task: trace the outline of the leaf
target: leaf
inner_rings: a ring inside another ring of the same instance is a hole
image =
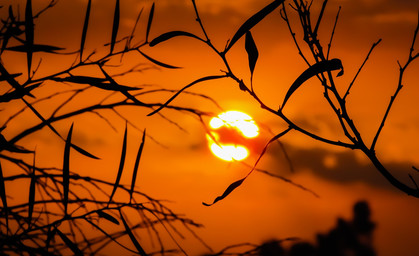
[[[89,0],[88,3],[86,11],[85,18],[83,26],[81,41],[80,50],[80,63],[82,60],[82,56],[84,48],[86,38],[87,34],[87,32],[89,21],[91,5],[91,0]]]
[[[251,73],[251,81],[252,81],[254,69],[259,55],[258,50],[254,41],[252,35],[250,31],[248,31],[246,32],[245,41],[245,48],[248,55],[249,68]]]
[[[13,75],[9,74],[5,67],[3,65],[1,61],[0,62],[0,72],[2,77],[17,91],[23,95],[28,95],[32,97],[34,97],[30,92],[24,93],[24,88],[15,80]],[[23,97],[22,98],[23,100]]]
[[[245,23],[242,24],[228,44],[224,52],[225,53],[241,38],[244,34],[257,24],[263,19],[270,13],[275,10],[278,6],[282,4],[285,0],[276,0],[266,6],[261,10],[248,19]]]
[[[326,60],[318,62],[311,66],[302,73],[294,82],[288,90],[288,91],[280,108],[282,109],[287,101],[294,92],[306,81],[312,77],[324,72],[326,72],[340,69],[341,70],[338,75],[339,76],[343,74],[343,67],[340,59],[332,59],[330,60]]]
[[[30,73],[32,61],[32,54],[33,52],[31,50],[34,43],[34,27],[32,9],[32,4],[31,0],[27,0],[26,2],[25,15],[25,35],[26,37],[25,44],[28,50],[26,51],[27,53],[27,61],[28,73],[28,77],[30,77]]]
[[[29,45],[21,45],[5,48],[10,51],[33,53],[34,52],[42,52],[58,54],[58,52],[57,51],[65,49],[63,48],[49,45],[35,44],[34,44],[29,47],[27,46]]]
[[[56,229],[56,231],[63,241],[71,250],[75,255],[83,255],[83,252],[78,248],[76,244],[72,242],[69,238],[58,229]]]
[[[1,163],[0,161],[0,197],[2,201],[3,205],[4,212],[5,212],[6,224],[7,230],[8,228],[8,211],[7,200],[5,188],[5,182],[2,170]]]
[[[70,177],[69,170],[70,151],[71,145],[71,140],[73,128],[73,124],[72,124],[68,133],[67,138],[65,142],[64,154],[63,163],[63,197],[64,211],[66,216],[67,214],[68,199],[69,191],[69,175]]]
[[[197,36],[191,33],[183,31],[172,31],[165,33],[157,37],[150,42],[149,45],[150,46],[152,47],[160,43],[170,39],[174,37],[180,36],[184,36],[193,38],[197,39],[201,41],[205,41],[204,40]]]
[[[219,75],[215,76],[208,76],[200,78],[194,81],[187,85],[177,92],[168,100],[158,108],[152,112],[147,115],[148,116],[154,115],[155,114],[165,107],[172,101],[181,93],[188,88],[196,84],[204,81],[217,79],[226,77],[226,75]]]
[[[126,91],[137,90],[141,90],[142,88],[126,86],[124,85],[120,85],[115,82],[116,83],[108,83],[108,80],[104,78],[91,77],[85,76],[68,76],[70,77],[58,78],[52,78],[50,79],[59,82],[68,82],[80,84],[87,84],[101,89],[115,91]]]
[[[30,175],[31,179],[30,182],[29,191],[28,216],[28,221],[29,229],[32,221],[32,219],[33,211],[35,199],[35,187],[36,183],[35,168],[35,155],[34,157],[32,169],[32,173]]]
[[[153,3],[151,7],[148,21],[147,25],[146,34],[145,42],[147,43],[148,41],[149,34],[153,18],[154,14],[155,3],[153,1]]]
[[[97,212],[100,217],[104,218],[109,221],[118,225],[120,224],[118,220],[112,216],[107,213],[100,210],[97,211]]]
[[[120,14],[120,7],[119,0],[116,0],[113,23],[112,32],[111,42],[110,47],[110,54],[112,54],[115,44],[118,31],[119,26]]]
[[[136,248],[139,254],[143,256],[147,256],[147,254],[141,246],[138,241],[135,237],[130,228],[126,222],[122,214],[121,210],[119,210],[121,219],[125,228],[126,231],[129,237]]]
[[[125,129],[123,143],[120,161],[119,167],[116,180],[111,194],[109,199],[108,206],[110,203],[115,193],[117,188],[118,188],[119,184],[122,174],[123,171],[126,154],[127,138],[127,125],[126,123]]]
[[[229,186],[224,192],[222,195],[217,197],[213,202],[214,203],[208,204],[204,202],[202,204],[206,206],[210,206],[221,200],[222,200],[226,197],[234,190],[242,184],[243,182],[247,177],[246,175],[246,177],[235,182],[229,185]]]
[[[137,174],[140,160],[142,153],[144,147],[146,130],[144,129],[142,137],[142,141],[139,147],[139,149],[136,158],[135,164],[134,166],[132,179],[130,191],[130,199],[132,199],[132,196],[133,194],[136,181]]]
[[[99,159],[101,158],[97,157],[83,149],[78,146],[74,144],[71,144],[71,147],[81,154],[90,158],[95,159]]]
[[[128,49],[132,39],[133,39],[136,28],[138,24],[140,18],[142,14],[144,8],[142,8],[139,13],[134,24],[131,34],[127,40],[125,48]]]
[[[140,54],[148,60],[157,65],[163,67],[173,69],[181,68],[180,67],[174,66],[164,63],[161,62],[152,58],[144,53],[139,49],[137,49]]]

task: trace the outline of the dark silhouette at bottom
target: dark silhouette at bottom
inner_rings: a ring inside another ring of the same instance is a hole
[[[284,249],[279,241],[273,241],[267,242],[259,247],[259,255],[264,256],[348,256],[375,256],[376,254],[372,245],[372,239],[375,223],[370,220],[370,209],[368,203],[365,201],[358,201],[353,208],[353,219],[349,221],[339,218],[335,227],[325,234],[318,234],[316,244],[311,244],[307,242],[301,242],[293,244],[288,250]]]

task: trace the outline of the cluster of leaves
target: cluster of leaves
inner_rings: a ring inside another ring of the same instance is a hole
[[[257,164],[269,145],[292,131],[298,132],[323,143],[354,150],[359,150],[365,154],[381,175],[389,181],[394,187],[407,194],[419,198],[419,188],[412,176],[408,174],[413,185],[406,184],[396,178],[382,163],[376,155],[375,146],[383,128],[394,101],[402,87],[405,70],[416,60],[419,59],[419,53],[414,53],[414,47],[418,36],[419,22],[414,33],[412,42],[407,61],[404,65],[399,64],[399,77],[396,90],[389,103],[385,113],[370,145],[366,143],[357,126],[352,119],[347,107],[346,100],[359,74],[374,48],[380,43],[381,39],[373,44],[367,56],[350,84],[344,86],[348,89],[343,95],[339,93],[337,82],[332,72],[339,70],[337,77],[342,76],[345,72],[340,58],[330,58],[330,51],[339,14],[339,9],[327,47],[323,46],[319,37],[318,32],[328,0],[323,1],[321,9],[316,19],[312,19],[312,1],[294,0],[289,6],[297,13],[303,33],[302,40],[307,47],[309,53],[303,53],[302,48],[291,26],[287,13],[288,6],[284,0],[275,0],[267,5],[244,22],[226,44],[224,50],[217,49],[208,36],[198,11],[196,3],[192,0],[197,19],[202,31],[203,37],[184,31],[171,31],[158,36],[150,42],[150,46],[155,46],[175,37],[188,37],[199,41],[206,45],[221,59],[223,66],[220,70],[222,74],[214,74],[200,78],[183,87],[160,107],[150,114],[154,114],[166,107],[181,93],[195,84],[205,81],[219,79],[231,79],[237,83],[239,89],[249,94],[260,107],[273,114],[286,123],[288,127],[276,135],[269,141],[251,170],[245,177],[233,183],[219,196],[210,204],[203,204],[209,206],[223,199],[243,183],[246,178],[255,170]],[[286,22],[293,40],[300,55],[308,66],[295,80],[288,89],[284,98],[278,109],[268,106],[257,94],[253,88],[253,76],[259,55],[258,49],[251,32],[254,27],[275,10],[279,10],[282,19]],[[324,137],[300,126],[291,120],[284,110],[287,102],[291,99],[293,94],[307,81],[314,77],[318,78],[324,90],[323,95],[339,123],[348,141],[340,141]],[[228,56],[229,50],[244,36],[244,46],[247,53],[250,72],[250,85],[246,84],[243,79],[233,72]]]
[[[180,234],[176,223],[196,236],[192,229],[201,225],[172,211],[159,200],[157,200],[138,190],[136,183],[140,161],[146,137],[152,138],[145,130],[138,128],[117,110],[121,107],[153,109],[162,106],[162,103],[145,103],[142,99],[153,93],[166,92],[170,90],[152,88],[147,90],[141,87],[122,85],[117,82],[118,77],[142,71],[144,65],[176,68],[150,57],[141,49],[148,44],[148,38],[154,14],[154,2],[150,7],[146,26],[144,39],[137,43],[134,38],[144,8],[140,10],[131,34],[119,40],[120,2],[116,0],[112,25],[110,43],[103,45],[110,50],[103,56],[99,56],[93,52],[86,56],[85,47],[92,7],[92,0],[88,1],[81,35],[80,48],[72,53],[76,59],[69,67],[57,72],[43,76],[37,73],[40,63],[33,69],[33,54],[45,57],[49,54],[66,54],[63,48],[50,45],[35,44],[35,21],[46,11],[55,6],[57,2],[53,0],[42,9],[34,14],[31,0],[26,0],[23,21],[20,17],[18,8],[13,5],[8,6],[8,16],[3,19],[0,29],[1,52],[0,57],[0,82],[3,88],[0,97],[1,108],[6,110],[23,102],[25,107],[7,117],[2,114],[5,119],[0,128],[0,196],[2,204],[0,208],[0,250],[4,253],[55,255],[61,255],[69,250],[76,255],[100,253],[109,243],[116,243],[130,252],[142,255],[153,254],[144,250],[133,231],[146,230],[152,241],[157,240],[160,248],[154,253],[162,253],[183,250],[179,245],[176,249],[166,248],[160,238],[159,227],[167,231],[177,245],[175,237],[171,233]],[[101,178],[80,175],[71,168],[70,152],[74,150],[88,158],[100,159],[72,142],[73,123],[65,138],[55,126],[56,122],[65,120],[71,124],[74,118],[87,114],[94,114],[116,131],[114,123],[120,121],[126,123],[120,160],[115,182],[109,182]],[[62,167],[45,167],[36,163],[34,150],[28,149],[23,142],[25,138],[29,138],[45,127],[65,143]],[[136,157],[130,186],[120,184],[127,152],[127,141],[128,125],[142,131],[142,138]],[[140,63],[120,74],[109,71],[113,66],[107,64],[110,60],[121,59],[128,54],[140,54],[148,64]],[[9,52],[18,52],[26,55],[26,65],[21,73],[9,73],[9,63],[4,61],[3,55]],[[102,98],[93,97],[88,105],[65,111],[65,107],[72,103],[77,97],[93,89],[108,93]],[[29,191],[27,203],[18,203],[16,198],[7,190],[14,184],[21,184],[25,181],[29,183]],[[12,124],[25,113],[32,113],[38,122],[28,128],[17,128]],[[174,110],[194,115],[199,117],[208,114],[194,109],[175,106],[169,106]],[[57,102],[57,98],[61,103],[51,105],[52,114],[48,116],[37,107],[40,102]],[[101,71],[101,76],[81,75],[73,75],[82,73],[85,67],[94,67]],[[102,112],[110,111],[116,114],[121,120],[108,120]],[[70,90],[56,90],[50,85],[70,86]],[[37,97],[38,91],[41,87],[50,94]],[[127,194],[126,198],[116,197],[116,191]],[[86,224],[96,230],[86,234]],[[129,212],[136,222],[130,222],[127,216]],[[128,237],[133,245],[124,245]],[[116,99],[110,99],[112,95],[123,96]],[[17,170],[19,174],[11,174]],[[59,98],[67,95],[66,99]]]

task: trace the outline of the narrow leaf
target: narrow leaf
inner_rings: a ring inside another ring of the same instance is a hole
[[[30,73],[32,61],[32,54],[33,52],[31,50],[34,43],[34,27],[32,9],[32,4],[31,0],[27,0],[26,2],[25,15],[25,33],[26,39],[25,43],[28,50],[27,51],[27,61],[28,73],[28,77],[30,77]]]
[[[224,51],[225,54],[243,35],[262,20],[263,19],[270,13],[275,10],[278,6],[282,4],[285,0],[276,0],[271,3],[255,14],[251,17],[244,23],[241,26],[237,31],[229,43]]]
[[[82,60],[82,56],[84,48],[86,38],[87,34],[87,32],[89,21],[91,5],[91,0],[88,0],[88,3],[86,11],[85,18],[83,26],[81,41],[80,50],[80,63]]]
[[[229,186],[224,192],[222,195],[217,197],[213,202],[214,203],[208,204],[204,202],[203,201],[203,205],[208,206],[210,206],[221,200],[222,200],[226,197],[234,190],[241,185],[246,178],[246,177],[244,178],[239,180],[229,185]]]
[[[71,147],[81,154],[90,158],[95,159],[99,159],[101,158],[97,157],[83,149],[78,146],[74,144],[71,144]]]
[[[120,161],[119,167],[116,179],[108,204],[111,202],[115,193],[117,188],[118,188],[119,184],[122,174],[123,171],[126,154],[127,138],[127,123],[126,125],[124,135],[123,143]]]
[[[78,248],[76,244],[71,241],[67,236],[58,229],[56,229],[56,231],[65,244],[66,244],[75,255],[83,255],[83,252]]]
[[[142,137],[142,141],[139,147],[139,149],[137,154],[135,163],[133,173],[131,185],[130,192],[130,199],[132,199],[132,197],[134,190],[138,169],[141,157],[144,146],[145,140],[146,130],[144,129]]]
[[[32,53],[37,52],[53,53],[58,54],[58,52],[56,51],[63,50],[64,48],[48,45],[38,44],[34,44],[29,47],[28,45],[24,44],[25,45],[20,45],[6,48],[6,49],[11,51]]]
[[[174,66],[164,63],[161,62],[152,58],[141,51],[142,50],[137,49],[140,54],[148,60],[157,65],[163,67],[171,69],[176,69],[181,67]]]
[[[183,31],[172,31],[165,33],[157,37],[150,42],[149,45],[152,47],[160,43],[170,39],[174,37],[180,36],[184,36],[193,38],[203,41],[201,38],[191,33]]]
[[[28,216],[28,221],[29,229],[32,221],[32,219],[33,211],[35,199],[35,186],[36,182],[35,169],[35,155],[34,157],[32,169],[32,173],[30,175],[31,179],[30,182],[29,191]]]
[[[120,7],[119,0],[116,0],[116,3],[115,8],[113,21],[112,34],[110,48],[110,54],[112,54],[115,44],[118,31],[119,26],[120,14]]]
[[[59,82],[67,82],[81,84],[88,84],[95,87],[106,90],[117,91],[124,91],[139,90],[143,88],[126,86],[124,85],[120,85],[115,82],[116,83],[110,83],[109,84],[108,79],[102,78],[83,76],[71,76],[62,78],[55,77],[50,79]]]
[[[118,225],[119,225],[119,221],[115,218],[107,213],[100,210],[97,211],[97,212],[100,217],[104,218],[109,221]]]
[[[127,223],[124,218],[121,211],[120,212],[120,216],[126,231],[129,237],[136,248],[139,254],[143,256],[147,256],[147,254],[141,246],[137,239],[135,237]]]
[[[125,48],[128,49],[132,40],[134,36],[135,31],[138,24],[140,18],[142,14],[144,8],[142,8],[139,13],[134,24],[130,37],[127,40]]]
[[[147,115],[148,116],[154,115],[154,114],[158,112],[162,109],[164,108],[172,101],[181,93],[185,90],[194,85],[198,83],[210,80],[213,80],[226,77],[226,75],[218,75],[216,76],[208,76],[200,78],[194,81],[187,85],[177,92],[168,100],[158,108],[152,112]]]
[[[146,34],[145,42],[147,43],[148,41],[149,34],[153,18],[154,14],[155,3],[153,1],[153,3],[151,7],[148,21],[147,25]]]
[[[2,170],[1,163],[0,161],[0,197],[2,201],[6,220],[6,226],[8,230],[8,211],[7,200],[5,188],[5,182]]]
[[[67,140],[66,138],[64,151],[63,168],[63,200],[65,215],[67,215],[68,200],[69,188],[69,184],[70,170],[69,166],[70,156],[71,140],[73,128],[73,124],[72,124],[68,133]]]
[[[249,68],[251,73],[251,81],[253,77],[253,74],[257,60],[259,55],[258,50],[254,41],[252,35],[250,31],[248,31],[246,32],[245,41],[245,48],[248,55]]]
[[[15,80],[13,75],[9,73],[3,65],[1,61],[0,62],[0,71],[2,78],[8,82],[14,89],[23,95],[28,95],[32,97],[34,96],[29,92],[25,93],[23,91],[24,88]],[[23,100],[23,97],[22,98]]]
[[[317,75],[321,73],[336,70],[341,70],[338,75],[339,76],[343,74],[343,68],[342,63],[340,59],[333,59],[329,60],[326,60],[318,62],[311,66],[302,73],[294,82],[288,90],[283,102],[281,108],[282,109],[287,101],[294,92],[306,81],[312,77]]]

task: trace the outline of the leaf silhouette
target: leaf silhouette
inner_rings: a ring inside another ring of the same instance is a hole
[[[181,93],[188,88],[198,83],[205,81],[217,79],[226,77],[226,75],[218,75],[214,76],[208,76],[200,78],[194,81],[187,85],[177,92],[168,100],[158,108],[152,112],[147,115],[148,116],[154,115],[154,114],[158,112],[162,109],[164,108],[172,101]]]
[[[124,85],[120,85],[116,83],[110,83],[109,84],[108,79],[102,78],[83,76],[68,76],[70,77],[59,78],[55,77],[50,79],[59,82],[68,82],[80,84],[88,84],[92,86],[97,87],[101,89],[115,91],[122,91],[139,90],[143,88],[126,86]]]
[[[70,151],[71,145],[71,140],[73,128],[73,124],[72,124],[68,133],[68,134],[67,138],[65,142],[63,166],[63,200],[65,215],[67,215],[68,198],[69,190],[69,175],[70,177],[69,170]]]
[[[146,34],[145,42],[148,43],[149,34],[151,26],[153,20],[155,4],[154,1],[151,7],[148,21],[147,25]]]
[[[28,73],[28,77],[30,77],[30,73],[32,61],[32,49],[34,42],[34,27],[32,9],[32,4],[31,0],[27,0],[26,2],[25,13],[25,33],[26,39],[25,43],[27,50],[27,61]]]
[[[139,254],[143,256],[147,256],[147,254],[141,246],[137,239],[135,237],[130,228],[125,220],[121,211],[122,210],[119,210],[121,219],[122,221],[126,231],[129,237],[136,248]]]
[[[127,125],[126,123],[125,129],[123,143],[120,161],[119,167],[115,183],[111,194],[109,200],[108,205],[110,204],[112,200],[117,188],[118,188],[119,184],[122,174],[123,171],[126,154],[127,138]]]
[[[142,153],[144,147],[146,130],[144,129],[142,137],[142,141],[139,147],[138,154],[137,152],[136,160],[134,166],[132,179],[131,183],[130,194],[130,199],[132,199],[132,196],[133,194],[136,181],[137,174],[140,161]]]
[[[222,195],[217,197],[211,204],[206,204],[208,203],[203,202],[203,205],[208,206],[210,206],[221,200],[222,200],[226,197],[234,190],[242,184],[243,182],[247,177],[246,175],[246,177],[239,180],[229,185],[229,186],[224,192]]]
[[[42,52],[58,54],[58,52],[56,51],[63,50],[64,48],[48,45],[36,44],[32,44],[29,48],[29,46],[25,44],[26,45],[21,45],[5,48],[10,51],[23,52],[31,53],[38,52]]]
[[[28,216],[28,223],[29,227],[30,227],[32,220],[33,211],[35,199],[35,186],[36,182],[35,169],[35,155],[34,157],[32,169],[32,173],[30,175],[31,179],[30,182],[29,191]]]
[[[285,1],[283,0],[276,0],[271,3],[255,14],[247,20],[241,26],[237,31],[228,44],[224,52],[225,53],[241,38],[244,34],[257,24],[280,5]]]
[[[86,11],[85,18],[83,26],[81,41],[80,50],[80,61],[82,61],[82,56],[84,48],[86,38],[87,34],[87,32],[89,21],[91,5],[91,0],[89,0],[88,3]]]
[[[5,214],[6,222],[6,226],[8,230],[8,211],[7,200],[5,188],[5,182],[2,170],[1,163],[0,161],[0,197],[2,201]]]
[[[139,49],[137,49],[140,54],[148,60],[157,65],[163,67],[171,69],[176,69],[181,67],[179,67],[170,65],[159,61],[152,58],[144,53]]]
[[[343,74],[343,68],[342,63],[340,59],[333,59],[329,60],[326,60],[318,62],[311,66],[307,69],[296,79],[288,90],[281,107],[280,106],[281,110],[285,105],[285,104],[290,97],[303,83],[312,77],[317,75],[321,73],[336,70],[342,70],[338,73],[338,77],[339,76]]]
[[[0,69],[1,77],[5,80],[17,91],[23,95],[28,95],[32,97],[35,97],[29,92],[24,93],[24,88],[15,80],[13,75],[8,73],[8,72],[4,66],[3,65],[1,61],[0,62]],[[23,100],[23,97],[22,98]]]
[[[204,40],[197,36],[191,33],[183,31],[172,31],[165,33],[153,39],[149,44],[152,47],[160,43],[170,39],[174,37],[180,36],[184,36],[193,38],[197,39],[201,41],[205,41]]]
[[[245,48],[248,55],[249,68],[251,73],[251,81],[252,81],[254,69],[259,55],[258,50],[254,41],[252,35],[250,31],[248,31],[246,32],[245,41]]]
[[[81,154],[90,158],[95,159],[99,159],[101,158],[97,157],[83,149],[78,146],[74,144],[71,144],[71,147]]]
[[[120,14],[120,5],[119,0],[116,0],[116,3],[114,13],[113,23],[111,40],[110,49],[110,54],[112,54],[115,44],[118,31],[119,26]]]
[[[78,248],[76,244],[71,241],[67,236],[58,229],[56,229],[56,231],[60,237],[64,242],[71,250],[75,255],[80,256],[78,255],[83,255],[83,252]]]
[[[136,20],[133,27],[132,31],[128,39],[127,40],[125,48],[128,49],[132,39],[133,39],[136,28],[138,24],[140,18],[142,14],[144,8],[142,8],[137,16]]]
[[[109,221],[118,225],[119,225],[119,221],[117,219],[105,212],[104,211],[98,210],[97,212],[100,217],[104,218]]]

